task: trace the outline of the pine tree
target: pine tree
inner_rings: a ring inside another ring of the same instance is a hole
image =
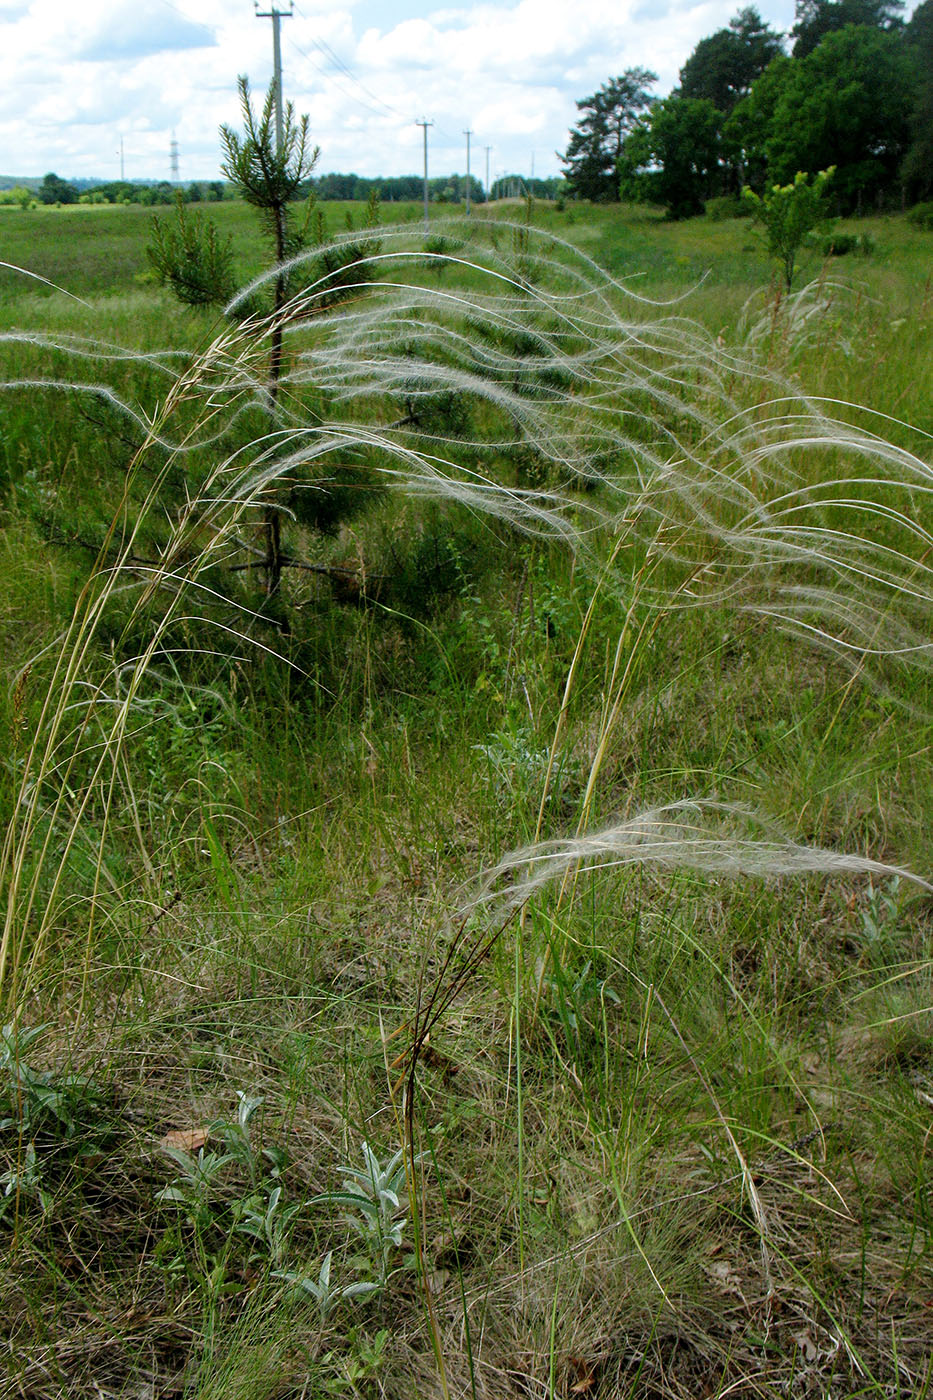
[[[657,81],[656,75],[642,68],[634,68],[607,82],[596,93],[575,104],[584,115],[578,126],[572,128],[566,154],[561,159],[565,167],[565,175],[572,197],[608,202],[618,198],[617,165],[626,136],[651,100],[648,89]]]

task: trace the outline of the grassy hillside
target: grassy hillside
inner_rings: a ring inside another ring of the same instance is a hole
[[[424,259],[417,209],[392,208],[375,287],[289,326],[284,403],[272,420],[263,404],[270,328],[181,308],[147,273],[148,210],[0,210],[0,257],[61,287],[1,272],[0,523],[4,825],[0,1070],[0,1216],[4,1394],[17,1396],[468,1397],[924,1396],[933,1392],[930,1152],[933,1121],[929,581],[933,331],[930,236],[893,217],[851,225],[869,251],[832,259],[810,252],[794,297],[781,299],[748,222],[667,224],[644,210],[511,207],[467,225],[437,222]],[[278,611],[267,609],[256,541],[268,500],[285,500],[290,560]],[[244,206],[206,208],[234,235],[243,279],[262,268],[262,243]],[[321,503],[341,490],[339,519],[307,524],[283,479]]]

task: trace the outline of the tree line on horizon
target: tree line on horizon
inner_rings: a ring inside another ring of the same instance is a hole
[[[51,171],[39,181],[18,182],[0,190],[0,205],[19,205],[24,208],[40,205],[106,204],[172,205],[180,194],[185,203],[216,202],[237,196],[233,185],[223,180],[190,182],[186,185],[169,182],[66,180]],[[424,191],[423,176],[364,177],[351,173],[330,173],[304,180],[298,196],[306,199],[312,192],[316,200],[366,202],[375,194],[382,202],[421,202]],[[535,198],[555,199],[566,186],[561,176],[544,179],[511,174],[497,178],[487,195],[490,200],[531,195]],[[467,176],[455,174],[431,178],[428,183],[429,200],[436,205],[465,203]],[[470,202],[478,204],[486,201],[487,194],[478,178],[470,175]]]
[[[658,77],[646,68],[631,68],[576,104],[582,117],[572,130],[563,161],[569,197],[605,202],[623,199],[662,205],[671,219],[700,214],[711,199],[731,200],[737,213],[745,185],[760,193],[770,184],[792,182],[798,171],[815,172],[835,166],[832,196],[840,213],[903,205],[933,198],[933,0],[924,0],[905,23],[902,0],[797,0],[794,25],[788,36],[770,28],[753,5],[741,9],[727,27],[700,41],[680,71],[679,84],[668,97],[657,99],[650,92]]]

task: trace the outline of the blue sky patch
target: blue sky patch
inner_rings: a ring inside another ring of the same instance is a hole
[[[206,26],[191,22],[176,12],[149,14],[129,8],[113,16],[85,41],[78,51],[78,57],[92,61],[110,61],[120,59],[138,59],[162,52],[181,51],[215,46],[217,42],[214,32]]]

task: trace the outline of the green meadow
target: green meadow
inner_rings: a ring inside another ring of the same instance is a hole
[[[247,1400],[559,1397],[921,1397],[933,1394],[933,1028],[930,613],[933,398],[933,236],[897,215],[840,222],[858,248],[832,257],[815,240],[786,298],[749,220],[667,222],[646,208],[501,204],[462,220],[435,209],[427,242],[418,205],[383,205],[382,241],[350,295],[332,305],[305,287],[286,320],[281,400],[268,404],[269,317],[182,307],[148,267],[152,212],[128,206],[0,211],[0,447],[2,934],[0,961],[0,1394],[36,1400],[67,1396]],[[254,212],[232,201],[203,209],[232,240],[241,285],[269,266]],[[262,551],[272,501],[287,540],[281,593],[270,599]],[[361,223],[361,207],[326,205],[329,235]]]

